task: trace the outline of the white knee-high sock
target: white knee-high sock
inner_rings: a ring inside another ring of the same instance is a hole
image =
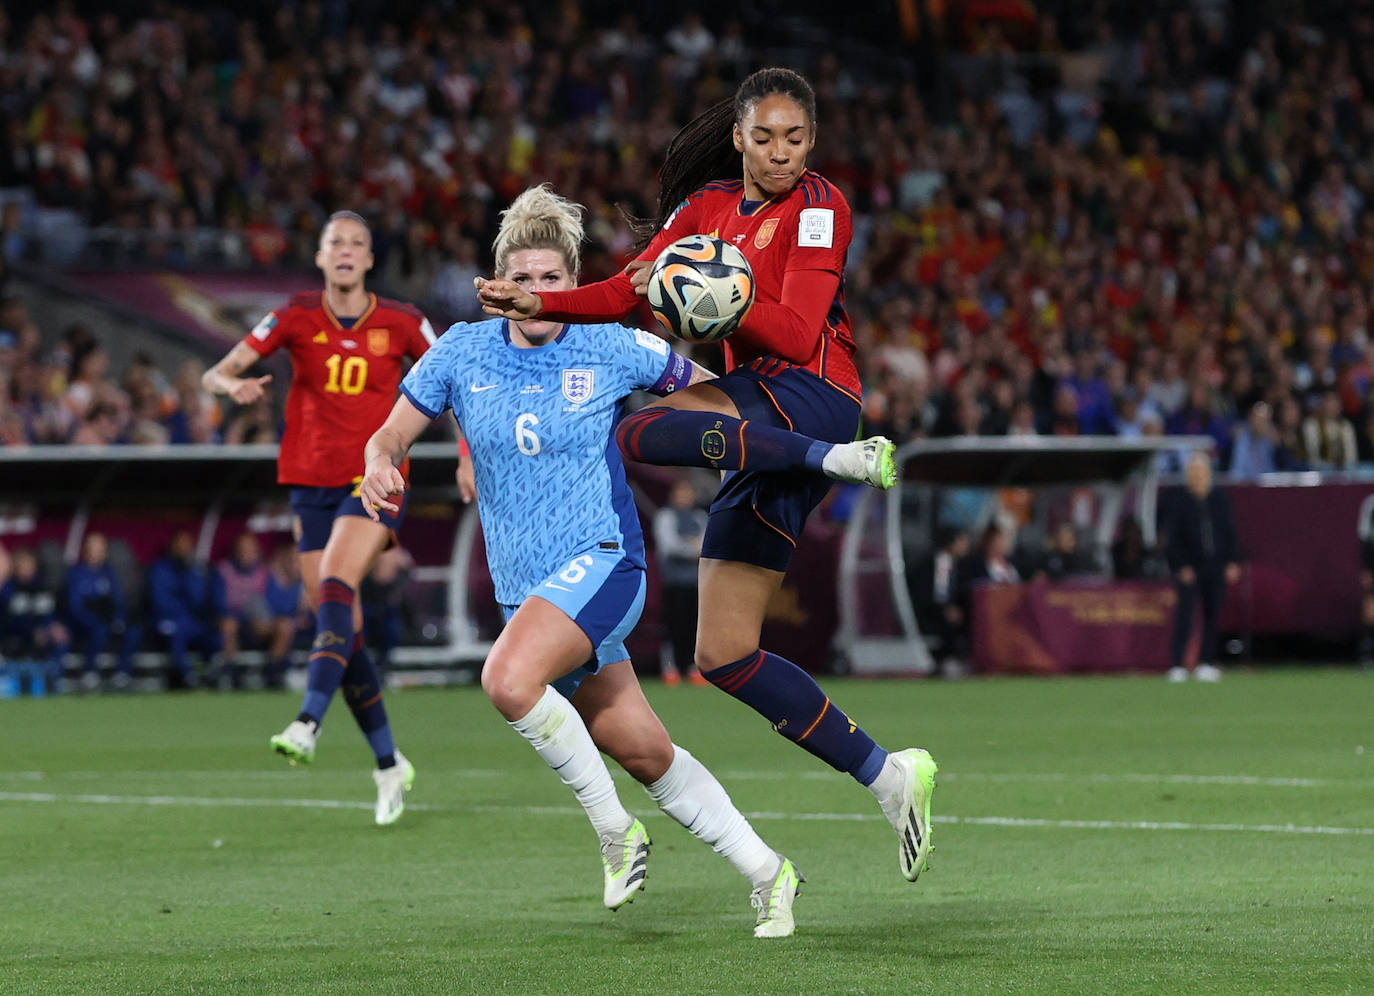
[[[755,886],[768,885],[776,876],[783,858],[762,840],[713,775],[684,748],[674,744],[674,759],[662,777],[645,788],[664,812],[671,816],[727,860]]]
[[[537,752],[573,792],[584,809],[598,836],[623,832],[634,820],[618,799],[612,778],[582,719],[567,699],[547,685],[542,697],[527,714],[509,725],[529,741]]]

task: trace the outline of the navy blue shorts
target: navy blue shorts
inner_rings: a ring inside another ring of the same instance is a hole
[[[732,471],[725,474],[722,485],[711,506],[701,552],[701,557],[747,563],[785,573],[808,515],[822,501],[833,483],[830,478],[811,471],[766,472]],[[793,431],[821,440],[838,443],[852,441],[858,432],[861,405],[855,398],[801,367],[790,367],[770,377],[744,366],[709,384],[730,396],[742,418]]]
[[[335,519],[344,516],[368,516],[358,492],[363,477],[359,476],[351,484],[335,487],[293,487],[290,492],[290,505],[296,518],[298,550],[302,553],[322,550],[327,544]],[[399,497],[400,511],[394,515],[379,509],[380,521],[394,533],[400,528],[408,500],[409,492],[390,497],[394,503]]]

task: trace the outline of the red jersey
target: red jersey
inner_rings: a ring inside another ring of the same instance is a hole
[[[676,209],[639,258],[650,262],[670,243],[691,234],[708,234],[736,244],[750,262],[755,280],[755,303],[742,325],[723,343],[727,371],[748,364],[765,374],[782,367],[777,358],[805,368],[857,398],[862,390],[853,358],[854,342],[843,300],[843,273],[851,236],[851,211],[841,191],[809,168],[788,192],[761,202],[745,201],[743,180],[715,181],[694,192]],[[619,320],[637,303],[628,275],[623,274],[571,291],[540,293],[545,316],[552,320]],[[815,298],[815,271],[833,274],[839,281],[828,301]]]
[[[334,487],[351,483],[364,471],[363,450],[368,439],[385,421],[395,401],[402,374],[402,357],[419,358],[436,339],[431,325],[416,307],[369,294],[366,311],[346,329],[329,307],[321,290],[295,295],[286,306],[269,313],[243,341],[264,357],[283,347],[290,352],[293,374],[286,404],[286,422],[278,462],[278,483],[301,486]]]

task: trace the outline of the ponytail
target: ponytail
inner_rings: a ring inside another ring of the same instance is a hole
[[[635,251],[642,251],[658,232],[672,211],[691,194],[707,183],[738,176],[740,172],[740,154],[733,145],[733,130],[736,119],[734,98],[726,98],[709,107],[680,130],[669,143],[663,164],[659,171],[660,192],[654,217],[631,219],[631,226],[636,238]]]

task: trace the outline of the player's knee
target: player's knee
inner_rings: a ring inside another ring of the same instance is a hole
[[[354,558],[344,555],[331,558],[327,555],[321,562],[320,571],[321,579],[340,581],[356,592],[362,579],[363,571],[353,562]],[[324,597],[324,584],[322,583],[317,597]]]
[[[695,652],[694,661],[698,670],[704,675],[748,657],[757,652],[758,648],[757,644],[749,646],[742,642],[704,639],[699,637]]]
[[[481,675],[482,686],[489,699],[501,714],[509,721],[513,721],[525,715],[537,701],[543,690],[538,684],[523,676],[514,664],[504,657],[494,656],[488,658]]]
[[[673,746],[666,734],[661,738],[646,738],[629,750],[619,752],[614,758],[628,774],[643,785],[650,785],[663,777],[673,760]]]
[[[638,452],[638,441],[642,428],[658,414],[646,408],[632,413],[622,418],[615,428],[615,436],[618,447],[623,455],[631,459],[635,459]]]

